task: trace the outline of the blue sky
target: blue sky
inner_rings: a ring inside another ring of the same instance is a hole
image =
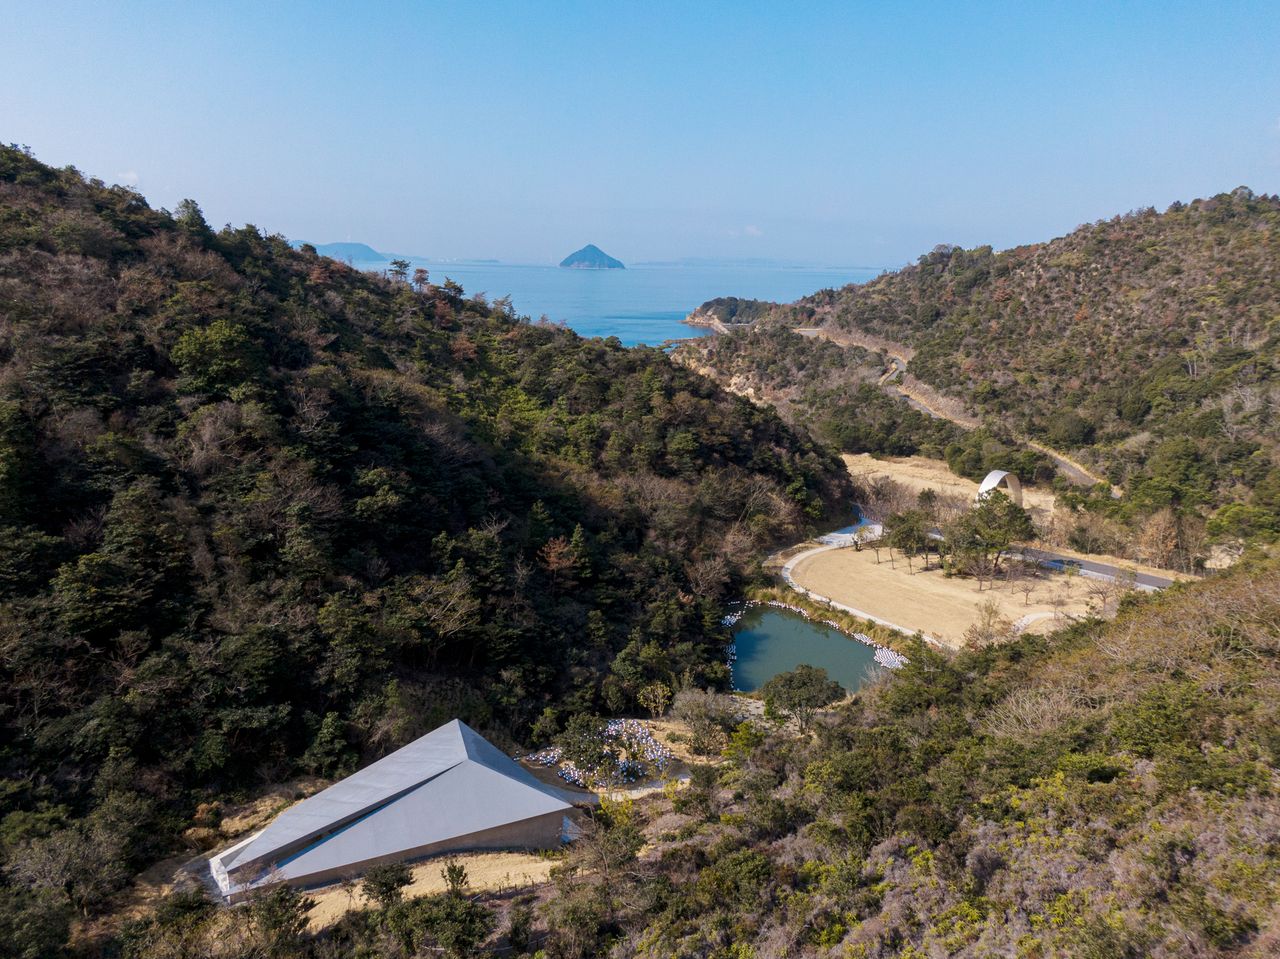
[[[695,256],[780,258],[817,264],[897,266],[940,242],[1007,246],[1049,238],[1101,216],[1247,186],[1280,193],[1280,15],[1272,3],[551,3],[153,2],[71,3],[0,0],[0,140],[28,144],[43,160],[135,186],[159,207],[193,196],[214,224],[249,222],[296,239],[366,241],[380,249],[437,257],[492,257],[521,262],[551,262],[588,241],[627,261]]]

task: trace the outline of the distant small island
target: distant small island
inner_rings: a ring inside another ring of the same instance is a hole
[[[342,261],[373,262],[390,259],[388,255],[381,253],[364,243],[356,242],[335,242],[331,243],[312,244],[318,254]]]
[[[573,253],[560,262],[559,266],[563,268],[588,269],[625,269],[625,265],[620,261],[606,254],[592,243]]]

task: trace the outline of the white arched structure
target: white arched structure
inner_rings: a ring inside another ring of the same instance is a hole
[[[984,479],[980,485],[975,501],[979,501],[992,491],[1002,486],[1009,497],[1020,508],[1023,504],[1023,494],[1021,484],[1017,476],[1011,472],[1000,470],[992,470]]]

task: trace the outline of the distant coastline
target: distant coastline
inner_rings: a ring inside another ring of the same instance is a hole
[[[867,279],[896,268],[887,266],[831,265],[766,258],[679,257],[666,260],[640,260],[625,265],[625,269],[662,270],[757,270],[775,272],[810,272],[864,274]],[[489,257],[447,257],[378,251],[366,243],[355,241],[320,243],[305,241],[290,241],[296,249],[304,245],[311,245],[322,255],[361,266],[380,266],[401,259],[428,266],[494,266],[528,268],[555,268],[556,262],[528,260],[507,260]]]
[[[720,332],[715,326],[695,316],[693,324],[684,320],[701,305],[732,295],[785,304],[822,289],[864,282],[878,275],[876,271],[806,269],[793,265],[777,268],[759,262],[745,267],[726,262],[679,261],[677,265],[661,266],[651,262],[620,270],[563,270],[553,263],[520,263],[480,259],[401,256],[415,268],[427,269],[432,283],[441,284],[448,278],[460,283],[468,297],[482,295],[490,301],[510,295],[512,307],[519,315],[564,324],[586,337],[617,337],[624,346],[659,345]],[[396,255],[377,251],[379,258],[343,260],[356,269],[384,273]]]

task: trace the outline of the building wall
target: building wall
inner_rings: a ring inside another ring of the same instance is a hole
[[[513,823],[392,854],[345,865],[339,868],[298,876],[280,876],[278,880],[302,889],[320,886],[347,879],[356,879],[372,866],[392,862],[412,862],[444,854],[483,851],[548,849],[560,847],[563,819],[572,812],[561,810]],[[225,898],[232,903],[247,900],[255,890],[275,884],[269,879],[250,889],[238,890]]]

